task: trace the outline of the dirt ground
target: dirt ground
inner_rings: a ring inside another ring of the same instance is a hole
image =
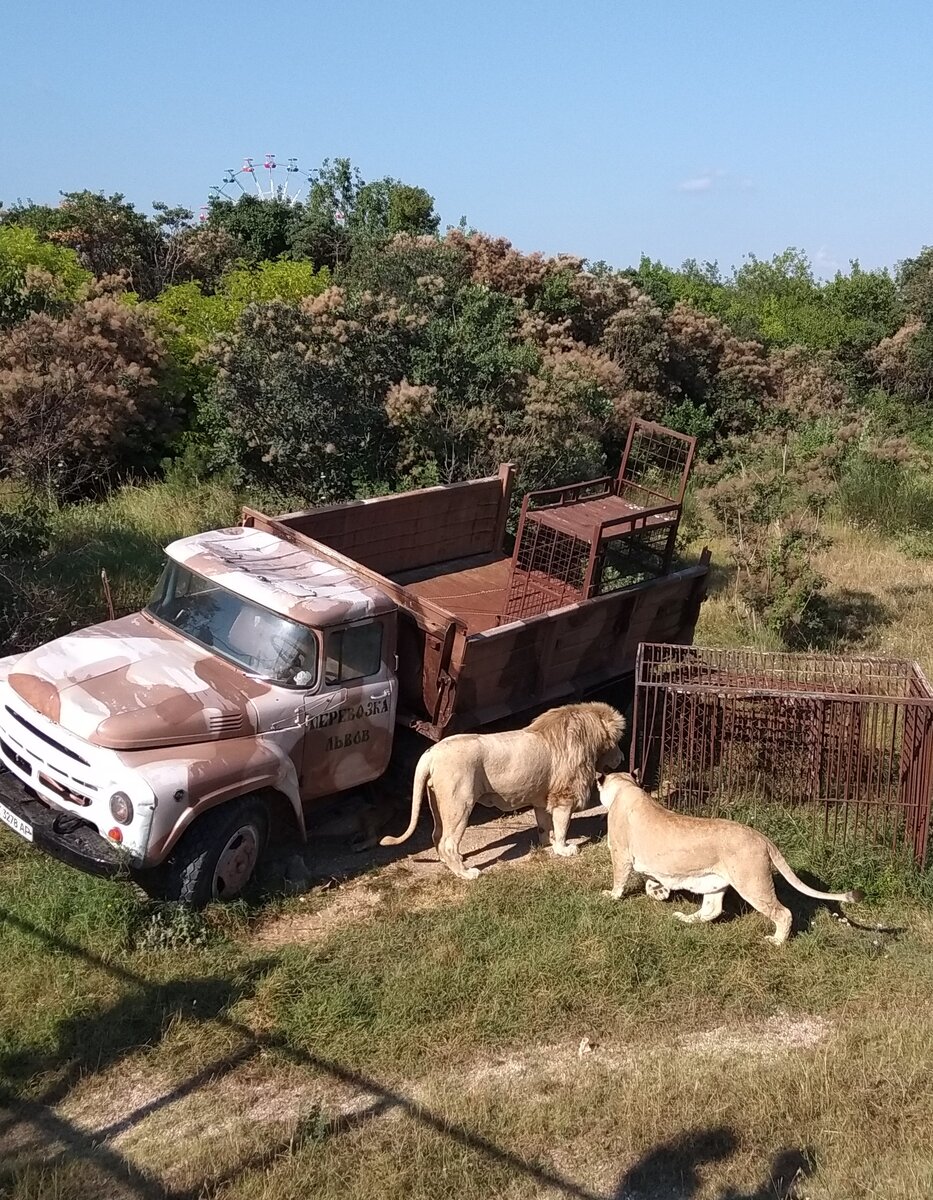
[[[471,884],[455,878],[440,861],[431,841],[431,818],[425,811],[411,840],[400,846],[353,850],[351,843],[358,826],[361,798],[348,796],[332,804],[317,816],[313,833],[302,853],[281,854],[278,865],[301,900],[313,900],[323,890],[339,889],[324,908],[275,914],[258,926],[254,935],[258,943],[273,945],[318,940],[342,925],[362,919],[379,909],[393,891],[405,891],[407,907],[427,908],[449,902]],[[465,862],[484,871],[527,866],[548,852],[538,846],[537,829],[532,809],[507,815],[477,806],[461,843]],[[605,836],[606,812],[598,804],[573,817],[569,842],[580,846]],[[407,801],[393,804],[388,815],[396,818],[394,825],[385,824],[379,834],[401,831],[408,819]]]

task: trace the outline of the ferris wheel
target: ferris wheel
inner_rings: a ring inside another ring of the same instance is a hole
[[[284,168],[280,168],[275,154],[268,153],[262,157],[261,165],[252,157],[245,157],[240,168],[228,168],[224,174],[221,183],[211,189],[210,196],[212,200],[223,198],[233,200],[240,195],[253,194],[263,201],[276,201],[294,205],[300,198],[303,184],[298,181],[311,182],[312,176],[299,168],[297,157],[288,157]],[[284,169],[284,179],[277,173]]]
[[[209,201],[227,200],[233,201],[244,195],[253,195],[262,201],[276,201],[293,206],[299,202],[305,184],[314,184],[316,177],[316,172],[307,172],[299,168],[297,157],[289,157],[283,169],[279,167],[276,155],[270,153],[263,156],[261,165],[252,157],[245,158],[240,168],[228,168],[224,174],[221,183],[210,187]],[[333,220],[340,228],[347,224],[347,214],[336,204],[332,211]],[[202,223],[210,219],[210,204],[201,206],[199,218]],[[279,170],[284,170],[284,178],[276,174]]]

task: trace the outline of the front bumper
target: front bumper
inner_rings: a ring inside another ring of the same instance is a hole
[[[107,877],[129,877],[130,869],[126,854],[100,836],[90,825],[69,813],[53,809],[45,804],[16,776],[0,764],[0,802],[17,817],[32,828],[32,842],[50,855],[72,866],[92,874]],[[6,824],[0,823],[0,828],[6,828]]]

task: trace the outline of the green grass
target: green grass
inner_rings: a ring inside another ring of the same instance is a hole
[[[663,905],[636,894],[615,905],[600,894],[609,882],[608,849],[601,843],[574,860],[549,859],[437,891],[435,904],[409,911],[406,891],[381,881],[387,896],[371,918],[340,928],[323,941],[273,950],[250,939],[254,921],[301,909],[303,901],[272,898],[196,916],[148,902],[126,885],[97,881],[57,865],[0,830],[0,1087],[10,1102],[44,1101],[65,1128],[0,1122],[0,1197],[12,1200],[69,1200],[88,1197],[335,1200],[380,1196],[431,1200],[576,1196],[772,1200],[774,1158],[783,1150],[811,1153],[814,1172],[798,1193],[813,1200],[906,1200],[933,1194],[933,1148],[922,1132],[933,1123],[933,875],[893,867],[866,846],[830,847],[795,813],[759,806],[732,812],[774,836],[794,866],[836,888],[861,887],[869,899],[849,912],[864,928],[841,925],[819,906],[794,900],[795,936],[781,952],[765,944],[765,922],[733,905],[715,926],[683,927]],[[4,581],[15,589],[16,626],[0,633],[22,646],[106,616],[98,573],[107,567],[118,611],[136,609],[148,596],[168,540],[237,519],[239,500],[229,489],[154,485],[51,514],[42,554],[0,563],[0,611]],[[890,615],[860,630],[854,646],[930,659],[929,569],[868,530],[839,528],[825,562],[832,585],[880,593]],[[922,486],[869,479],[849,519],[878,526],[893,487],[902,530],[925,514]],[[729,576],[721,574],[719,595],[703,606],[699,643],[748,643],[728,604]],[[812,1045],[753,1052],[769,1029],[820,1019],[825,1033]],[[713,1029],[715,1052],[696,1053],[693,1040]],[[96,1139],[85,1134],[125,1119],[125,1131]],[[594,1054],[578,1060],[575,1050],[584,1036],[598,1045]],[[379,1111],[353,1118],[345,1106],[353,1102]],[[303,902],[324,909],[335,892]]]
[[[0,1130],[0,1194],[19,1200],[136,1194],[125,1180],[114,1186],[108,1150],[177,1195],[243,1197],[468,1196],[613,1195],[622,1177],[664,1179],[713,1139],[719,1159],[704,1166],[713,1196],[753,1196],[781,1147],[812,1147],[819,1167],[805,1194],[815,1199],[912,1196],[931,1163],[915,1133],[933,1118],[933,1025],[924,1017],[933,985],[933,915],[899,879],[875,880],[877,901],[852,912],[867,928],[841,926],[824,911],[794,904],[797,934],[781,952],[765,944],[765,922],[736,908],[712,926],[684,927],[671,917],[675,903],[657,904],[638,892],[615,904],[600,894],[609,881],[608,848],[601,842],[574,860],[539,859],[443,893],[444,903],[414,912],[391,889],[377,916],[340,929],[322,942],[270,952],[248,940],[249,924],[214,909],[195,919],[144,901],[127,885],[92,880],[46,860],[5,833],[0,835],[0,916],[4,949],[4,986],[0,990],[0,1080],[7,1095],[48,1102],[77,1131],[82,1153],[55,1158],[56,1137],[44,1131],[39,1158]],[[825,1034],[813,1047],[754,1054],[762,1022],[795,1023],[825,1021]],[[854,867],[783,823],[782,847],[796,867],[850,877]],[[694,1053],[691,1040],[718,1028],[740,1039],[736,1053]],[[79,1131],[111,1125],[136,1112],[127,1129],[109,1142],[82,1144]],[[377,1101],[381,1115],[341,1119],[351,1073],[363,1109]],[[870,1179],[864,1174],[867,1127],[879,1147]],[[585,1036],[598,1046],[592,1057],[578,1060],[575,1049]],[[147,1113],[146,1105],[174,1088],[177,1097]],[[887,919],[902,932],[879,932],[871,926]]]
[[[161,568],[164,546],[176,538],[238,522],[240,499],[224,486],[204,485],[186,489],[168,484],[121,488],[104,501],[63,507],[42,516],[41,525],[35,528],[38,550],[22,537],[14,555],[0,562],[0,642],[10,650],[27,648],[78,627],[106,620],[108,615],[101,580],[101,570],[106,569],[117,613],[138,610],[150,595]],[[7,513],[19,511],[15,497],[0,494],[0,523]]]
[[[929,531],[933,527],[933,483],[928,475],[917,468],[897,463],[879,462],[857,457],[844,473],[839,483],[836,503],[843,518],[872,527],[889,534]]]
[[[291,1043],[307,1048],[327,1046],[337,1058],[357,1068],[416,1073],[439,1061],[458,1061],[479,1046],[492,1051],[518,1042],[531,1031],[540,1039],[595,1037],[622,1040],[638,1036],[649,1013],[652,1022],[673,1023],[682,1031],[740,1017],[766,1016],[783,1007],[812,1009],[812,996],[823,997],[820,1008],[843,994],[851,1000],[862,991],[873,952],[869,942],[847,936],[821,917],[819,931],[802,934],[794,951],[808,960],[808,981],[792,977],[778,955],[765,955],[764,924],[752,918],[701,929],[684,928],[639,898],[615,906],[599,894],[608,877],[579,879],[579,872],[549,868],[524,881],[490,880],[463,906],[401,918],[378,930],[352,928],[318,957],[290,951],[266,982],[258,998]],[[898,990],[900,976],[892,969],[889,986]]]

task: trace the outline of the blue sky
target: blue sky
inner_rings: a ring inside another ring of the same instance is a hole
[[[772,3],[689,0],[462,0],[458,3],[292,0],[147,0],[3,0],[0,15],[4,51],[0,85],[0,199],[55,201],[58,191],[85,187],[122,192],[144,207],[157,198],[198,208],[227,167],[270,151],[310,169],[326,156],[348,155],[368,179],[390,174],[429,188],[445,223],[461,217],[528,250],[567,251],[628,266],[643,252],[675,265],[689,256],[730,267],[750,251],[765,257],[791,244],[807,250],[822,275],[858,257],[864,266],[890,265],[933,241],[933,161],[927,151],[933,116],[933,7],[921,0],[782,0]]]

